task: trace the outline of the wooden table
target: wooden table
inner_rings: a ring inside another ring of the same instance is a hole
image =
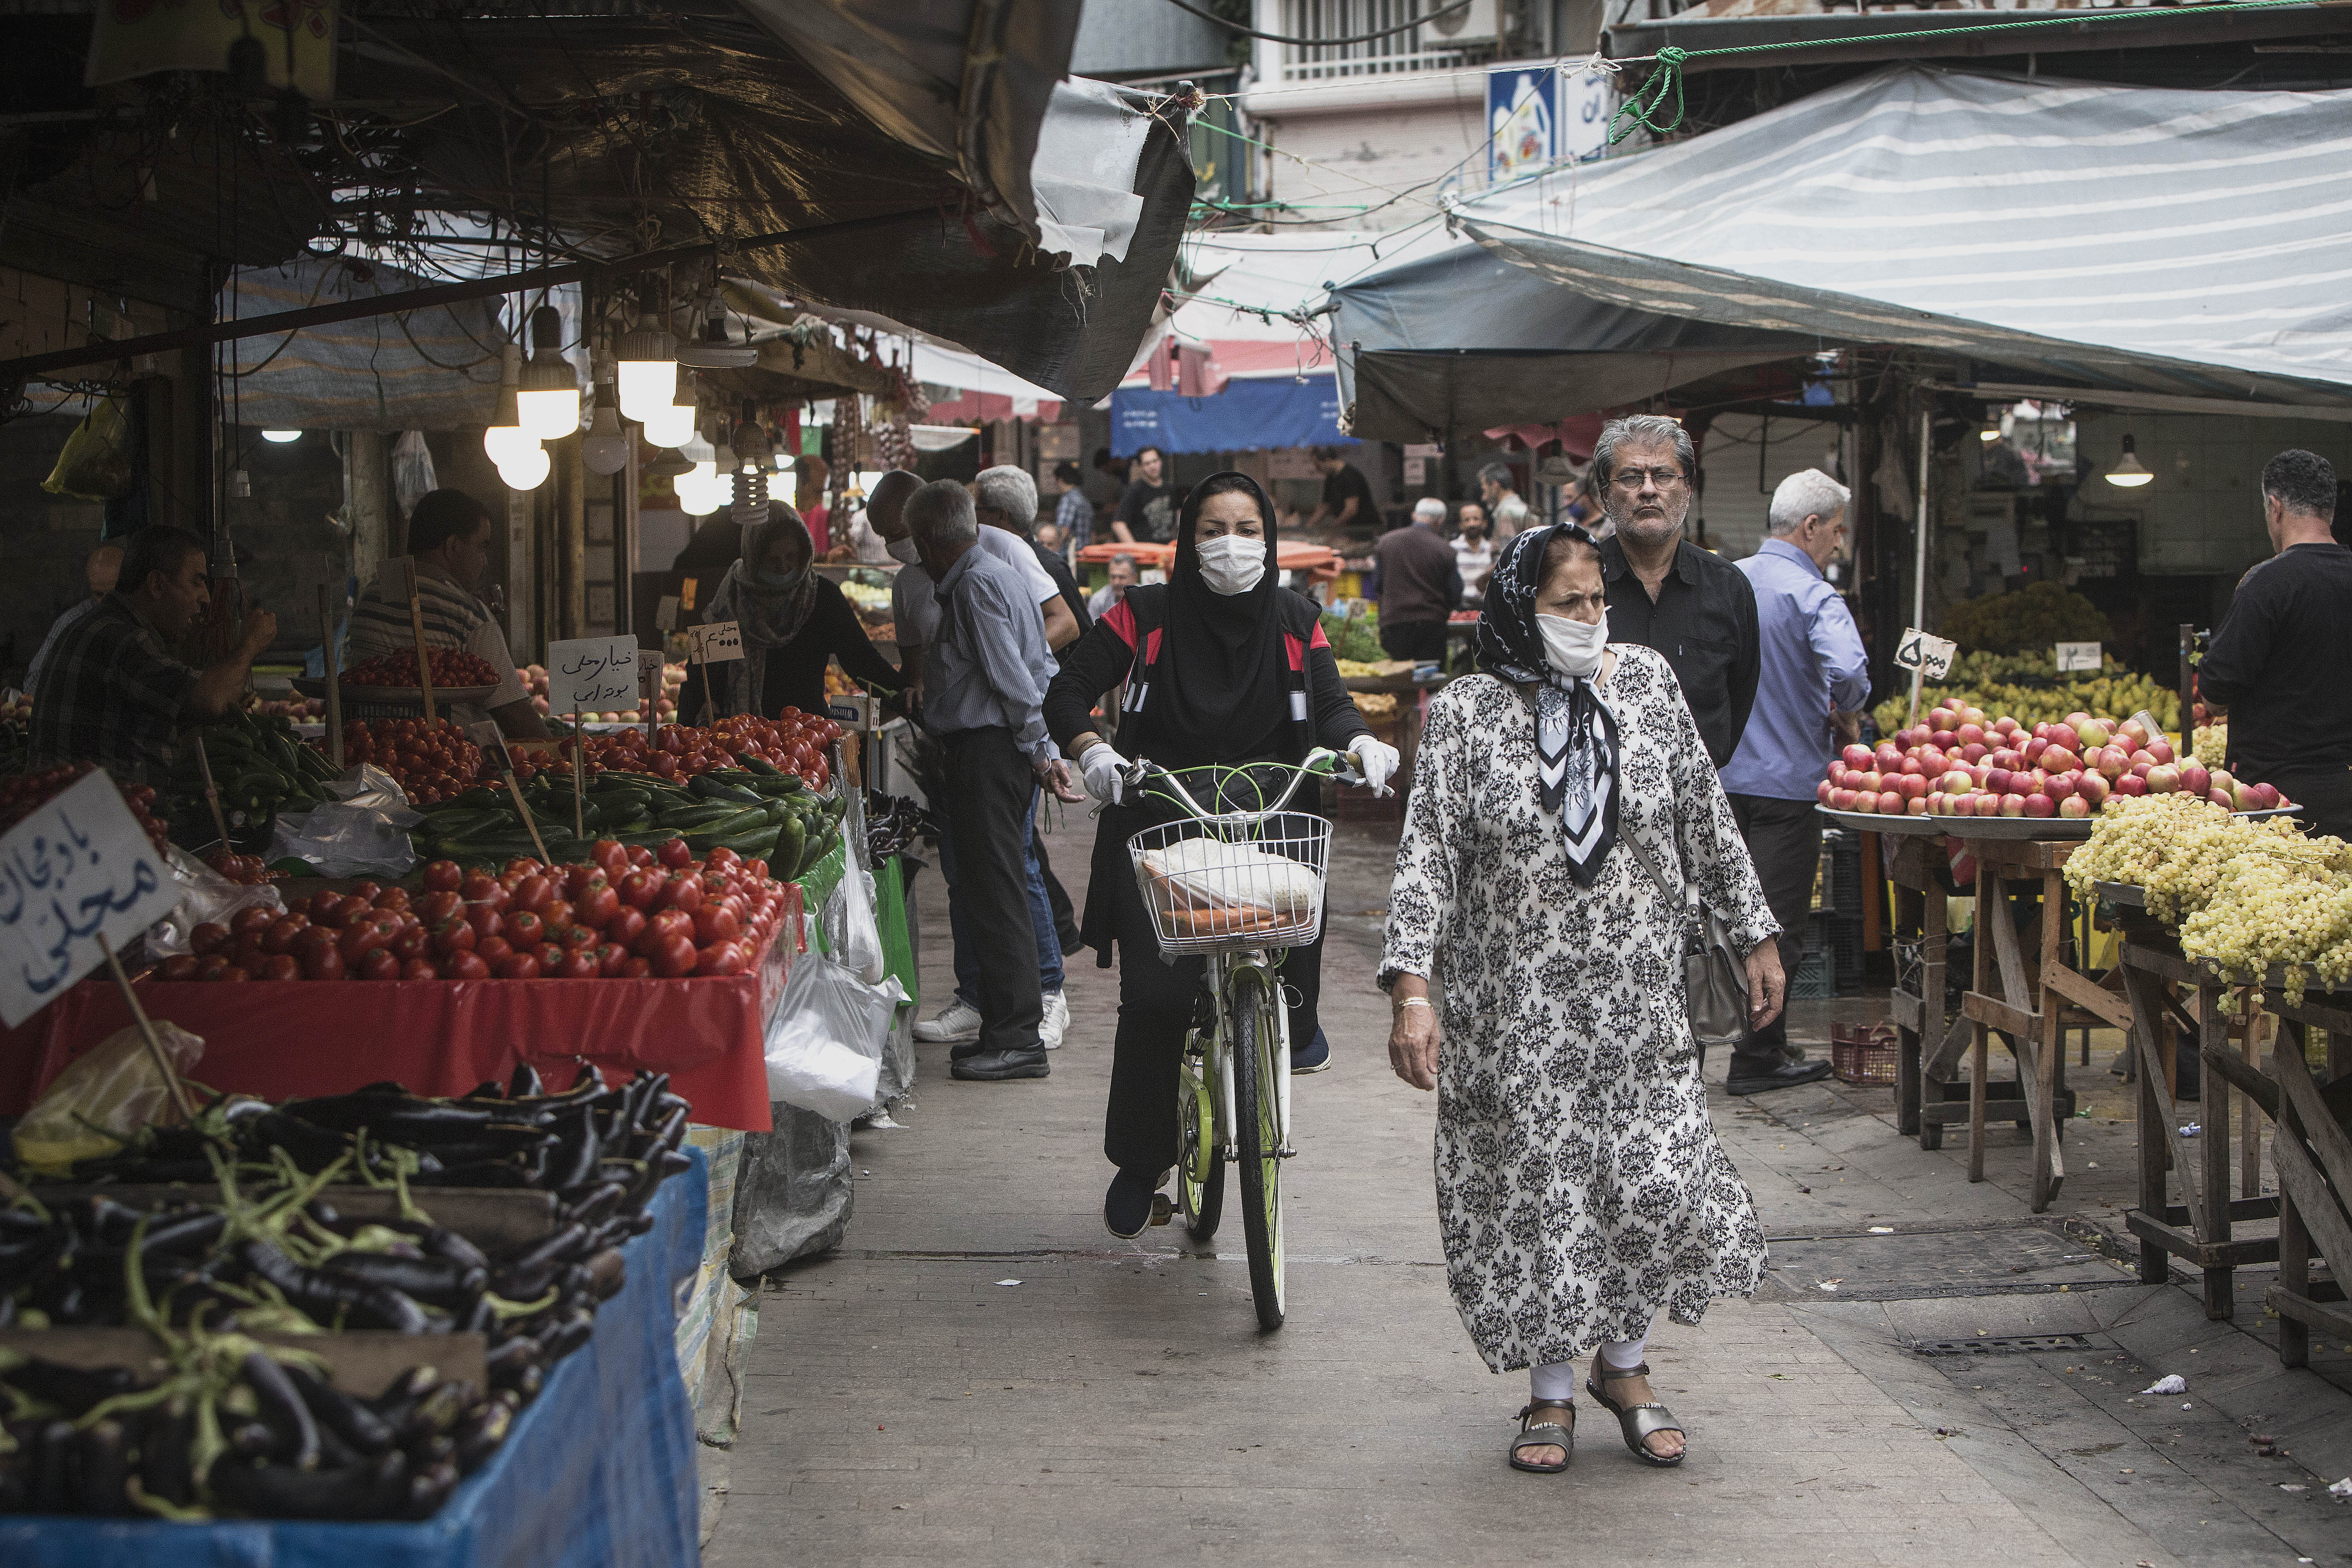
[[[1917,1137],[1923,1149],[1940,1149],[1943,1128],[1953,1108],[1940,1089],[1933,1105],[1923,1105],[1928,1067],[1944,1057],[1947,1038],[1964,1038],[1945,1010],[1948,939],[1947,899],[1957,890],[1949,880],[1948,859],[1942,838],[1907,837],[1897,840],[1885,873],[1895,889],[1894,921],[1897,929],[1917,930],[1918,962],[1906,964],[1898,958],[1895,986],[1890,994],[1890,1013],[1897,1029],[1896,1122],[1898,1134]],[[1865,879],[1878,875],[1874,836],[1864,836]],[[1948,1075],[1948,1064],[1931,1079],[1938,1083]]]
[[[2270,1078],[2239,1084],[2273,1119],[2273,1160],[2279,1177],[2278,1279],[2265,1291],[2265,1304],[2280,1317],[2280,1358],[2285,1367],[2307,1364],[2310,1331],[2314,1328],[2352,1343],[2352,1311],[2346,1309],[2346,1282],[2352,1279],[2352,1216],[2344,1206],[2344,1194],[2352,1194],[2352,1011],[2346,1010],[2352,998],[2340,990],[2291,1005],[2278,985],[2264,986],[2266,1009],[2306,1026],[2326,1029],[2329,1046],[2326,1086],[2315,1081],[2304,1054],[2283,1037],[2273,1050]],[[2315,1282],[2310,1269],[2314,1243],[2331,1268],[2331,1280]],[[2236,1069],[2217,1060],[2215,1066],[2237,1081]]]

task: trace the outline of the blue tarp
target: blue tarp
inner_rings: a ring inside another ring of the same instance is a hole
[[[681,1296],[698,1277],[705,1237],[709,1173],[705,1152],[689,1146],[694,1168],[663,1184],[650,1206],[655,1226],[626,1245],[625,1288],[598,1310],[593,1340],[557,1367],[492,1461],[463,1483],[433,1520],[419,1523],[341,1524],[241,1521],[200,1525],[73,1518],[0,1518],[0,1563],[15,1568],[693,1568],[698,1560],[698,1500],[692,1412],[677,1364],[676,1334]]]
[[[1189,396],[1179,393],[1121,389],[1112,395],[1111,450],[1116,457],[1129,457],[1149,445],[1171,453],[1257,450],[1354,443],[1339,426],[1339,396],[1335,377],[1325,373],[1299,381],[1286,376],[1264,380],[1232,380],[1213,396]]]

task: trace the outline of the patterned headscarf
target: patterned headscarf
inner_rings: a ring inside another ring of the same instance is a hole
[[[1477,629],[1476,650],[1480,665],[1490,674],[1535,689],[1540,798],[1545,810],[1560,812],[1570,869],[1580,886],[1591,887],[1616,838],[1619,815],[1619,734],[1614,716],[1590,679],[1573,679],[1560,673],[1547,660],[1535,610],[1547,548],[1557,536],[1594,543],[1586,530],[1570,521],[1521,532],[1507,542],[1491,575]]]
[[[804,523],[792,505],[772,498],[760,520],[743,525],[741,556],[730,565],[707,605],[707,620],[737,622],[745,655],[729,672],[729,711],[765,715],[763,685],[769,650],[796,638],[816,604],[819,579],[814,569],[814,544]],[[792,587],[776,590],[757,581],[770,548],[779,536],[797,541],[803,566]]]

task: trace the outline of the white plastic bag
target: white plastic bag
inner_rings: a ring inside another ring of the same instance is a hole
[[[895,977],[877,986],[865,984],[854,972],[814,951],[796,960],[764,1046],[770,1097],[838,1121],[849,1121],[875,1104],[884,1037],[905,994]]]
[[[182,890],[180,901],[164,920],[149,928],[144,939],[150,955],[159,958],[193,952],[189,936],[196,925],[206,923],[227,925],[235,912],[248,907],[262,907],[283,912],[285,906],[281,894],[274,885],[245,885],[226,879],[174,846],[166,857],[174,879]]]
[[[274,824],[267,859],[298,858],[308,862],[319,876],[335,878],[370,874],[404,875],[417,859],[405,829],[424,821],[423,816],[410,807],[396,780],[373,764],[359,764],[328,785],[341,799],[301,814],[279,816]]]
[[[852,865],[825,903],[822,917],[830,955],[868,985],[879,985],[886,974],[886,961],[875,912],[872,874]]]

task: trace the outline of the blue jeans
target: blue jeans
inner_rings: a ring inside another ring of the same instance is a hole
[[[1027,901],[1039,952],[1039,982],[1042,992],[1059,992],[1064,986],[1063,957],[1050,905],[1035,855],[1035,794],[1032,792],[1024,854],[1027,870]],[[969,936],[967,910],[958,891],[953,837],[943,823],[940,837],[941,871],[949,885],[950,910],[957,996],[970,1005],[979,1006],[979,963]]]

